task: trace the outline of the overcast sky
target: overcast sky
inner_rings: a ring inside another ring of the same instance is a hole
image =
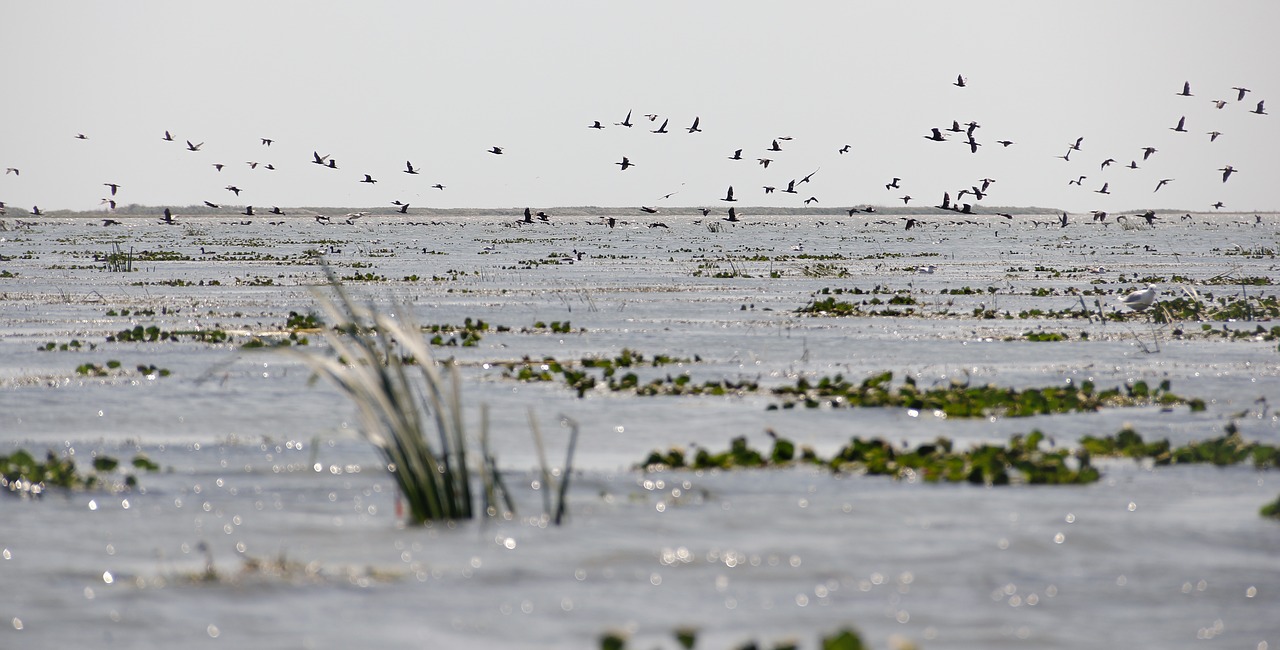
[[[400,199],[416,207],[717,206],[731,184],[740,205],[797,206],[812,196],[822,208],[867,205],[938,204],[942,196],[995,178],[980,205],[1047,206],[1074,211],[1160,209],[1280,210],[1274,191],[1280,178],[1280,73],[1274,31],[1280,23],[1280,2],[1111,2],[571,2],[22,2],[0,1],[0,76],[4,91],[0,167],[20,169],[0,177],[0,199],[12,208],[95,209],[118,182],[118,203],[181,206],[206,202],[259,206],[383,206]],[[962,132],[936,143],[923,137],[954,122],[977,122],[974,154]],[[786,195],[780,189],[815,170],[811,182]],[[310,163],[314,152],[334,158],[337,170]],[[1251,89],[1239,103],[1233,85]],[[630,110],[634,127],[617,126]],[[1220,168],[1237,169],[1224,184]],[[669,119],[666,135],[650,132]],[[1269,115],[1253,114],[1261,99]],[[696,117],[702,132],[686,131]],[[1186,133],[1172,130],[1184,116]],[[421,173],[405,174],[407,160]],[[1158,149],[1144,161],[1142,147]]]

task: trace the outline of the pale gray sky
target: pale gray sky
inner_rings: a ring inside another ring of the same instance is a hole
[[[0,132],[0,167],[21,169],[0,177],[0,199],[12,208],[95,209],[117,182],[119,203],[180,206],[208,201],[255,206],[381,206],[400,199],[418,207],[716,205],[732,184],[740,205],[795,206],[814,195],[821,206],[900,205],[904,193],[926,206],[988,177],[996,180],[982,204],[1055,206],[1074,211],[1155,208],[1253,210],[1280,209],[1273,192],[1280,175],[1280,78],[1272,32],[1280,22],[1280,2],[791,2],[259,2],[22,2],[0,1],[0,67],[5,96]],[[953,122],[978,121],[976,155],[957,133],[941,144],[922,137]],[[819,170],[797,195],[762,192]],[[310,164],[313,150],[336,158],[338,171]],[[1079,136],[1085,139],[1068,161],[1059,158]],[[1259,100],[1267,101],[1267,115],[1252,114]],[[617,127],[630,109],[635,127]],[[1239,103],[1233,85],[1252,89]],[[670,134],[650,133],[666,118]],[[765,151],[781,135],[783,152]],[[1238,169],[1225,184],[1219,168]],[[1187,134],[1171,130],[1185,115]],[[698,116],[702,133],[685,131]],[[1190,81],[1193,97],[1176,95]],[[408,160],[422,173],[403,174]],[[224,186],[244,188],[238,200]],[[1142,147],[1159,149],[1144,162]],[[623,155],[636,167],[619,170]],[[883,187],[896,175],[901,189]]]

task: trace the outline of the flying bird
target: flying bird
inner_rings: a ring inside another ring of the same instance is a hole
[[[621,122],[614,124],[626,127],[632,127],[633,125],[630,120],[631,120],[632,111],[629,110],[625,119]]]
[[[649,214],[654,214],[658,212],[658,209],[646,206],[641,206],[640,209],[642,211]]]
[[[1104,169],[1111,164],[1117,162],[1114,158],[1108,158],[1101,162],[1100,169]]]
[[[409,204],[407,203],[401,206],[400,207],[400,214],[409,214]]]
[[[431,187],[436,189],[443,190],[446,188],[443,184],[438,183],[431,186]]]
[[[216,204],[213,203],[206,200],[204,203],[207,207],[214,208],[216,209],[221,207],[220,205]]]
[[[1216,138],[1220,136],[1221,132],[1216,131],[1207,132],[1207,134],[1210,135],[1210,141],[1212,142],[1216,140]]]
[[[797,182],[801,183],[810,182],[811,178],[820,170],[816,170],[810,173]]]
[[[724,220],[732,222],[737,222],[738,220],[734,207],[730,207],[728,211],[728,217]]]
[[[742,160],[741,154],[743,150],[741,149],[737,149],[732,156],[728,157],[729,159],[734,160]]]
[[[1249,112],[1256,114],[1261,115],[1266,115],[1264,107],[1264,101],[1259,101],[1255,109]]]
[[[958,75],[956,81],[952,84],[958,87],[966,87],[966,79],[962,75]]]
[[[1230,164],[1218,170],[1223,172],[1222,181],[1225,183],[1231,174],[1236,171]]]
[[[1105,194],[1110,194],[1108,187],[1110,183],[1104,183],[1101,189],[1095,191],[1096,193]]]
[[[1144,161],[1148,159],[1151,154],[1157,152],[1157,149],[1153,147],[1145,147],[1142,149],[1143,153],[1143,157]]]
[[[163,215],[161,221],[167,224],[172,224],[174,223],[172,211],[168,208],[164,208]]]
[[[174,141],[173,137],[172,136],[168,130],[166,130],[162,139],[166,141]]]
[[[378,182],[377,180],[372,178],[370,174],[365,174],[364,179],[358,182],[373,184]]]
[[[670,119],[664,119],[664,122],[660,125],[658,129],[654,130],[651,130],[651,133],[655,133],[662,134],[669,133],[666,129]]]
[[[766,169],[772,161],[772,159],[762,158],[758,158],[758,163]]]
[[[1074,143],[1070,145],[1070,149],[1078,151],[1081,150],[1081,145],[1084,137],[1078,137]]]
[[[1182,90],[1179,94],[1178,92],[1177,95],[1182,96],[1193,96],[1190,89],[1189,81],[1183,83],[1184,85]]]
[[[1082,185],[1082,181],[1088,177],[1084,175],[1080,175],[1077,179],[1068,181],[1069,186],[1072,184],[1077,185]]]
[[[767,151],[780,151],[782,150],[779,144],[777,139],[773,139],[771,146]]]
[[[890,183],[885,185],[886,190],[897,188],[899,188],[899,182],[901,179],[895,176]]]
[[[8,167],[10,168],[6,168],[6,175],[12,173],[16,176],[20,176],[20,169],[18,168]]]
[[[270,146],[272,145],[274,141],[273,139],[265,138],[260,138],[261,142],[262,145],[266,146]]]
[[[635,165],[632,163],[630,163],[628,157],[624,156],[621,162],[615,163],[615,164],[620,166],[620,170],[625,170],[629,167]]]
[[[406,161],[406,168],[403,173],[411,174],[415,175],[419,173],[419,169],[413,167],[410,161]]]
[[[1173,181],[1175,179],[1161,179],[1156,186],[1153,192],[1157,191],[1162,187],[1169,182]]]
[[[702,132],[699,126],[700,118],[696,116],[691,126],[687,129],[688,133]]]
[[[104,183],[104,185],[110,188],[112,196],[115,196],[120,185],[115,183]]]
[[[1242,87],[1234,87],[1231,89],[1238,91],[1238,96],[1237,101],[1242,101],[1246,93],[1250,92],[1250,89]]]
[[[238,196],[243,189],[237,187],[233,185],[228,185],[225,189],[234,193]]]
[[[212,165],[214,166],[216,171],[222,171],[224,164],[220,163],[213,163]]]
[[[319,155],[317,151],[313,151],[313,164],[325,165],[327,160],[330,157],[327,155],[323,156]]]
[[[493,146],[488,152],[494,154],[499,155],[503,154],[503,149],[497,146]]]
[[[199,151],[201,146],[202,147],[204,143],[194,144],[189,140],[186,141],[187,149],[190,151]]]
[[[804,204],[807,205],[818,202],[818,199],[814,196],[812,196],[804,200]]]
[[[1015,143],[1013,141],[1005,140],[999,140],[996,142],[1000,144],[1004,147],[1007,147]]]
[[[902,197],[900,197],[904,204],[905,206],[912,198],[914,198],[909,195],[905,195]]]
[[[838,154],[843,154],[848,153],[851,149],[851,145],[847,144],[846,144],[838,150]]]
[[[923,136],[925,139],[929,139],[933,141],[945,141],[946,139],[939,129],[935,127],[931,129],[931,135],[927,135]]]
[[[1211,206],[1215,209],[1220,209],[1226,205],[1222,202],[1218,201]]]
[[[246,210],[242,213],[247,216],[254,216],[255,214],[252,206],[250,205],[251,206],[246,206]]]
[[[720,200],[730,202],[736,201],[733,195],[733,187],[729,185],[727,192],[726,197]]]
[[[1218,110],[1224,108],[1228,101],[1222,100],[1211,100],[1211,104],[1212,102]]]
[[[108,198],[104,198],[100,200],[100,204],[106,204],[109,206],[109,210],[116,210],[116,202],[113,200]]]
[[[86,135],[82,133],[78,133],[75,137],[75,139],[86,140],[88,139]]]
[[[601,129],[605,128],[600,121],[596,120],[592,124],[588,126],[588,128],[597,129]]]
[[[967,142],[971,150],[971,153],[975,153],[978,151],[978,147],[982,145],[977,142],[971,136]]]
[[[269,213],[282,216],[287,216],[279,207],[273,206]]]
[[[1184,126],[1185,120],[1185,116],[1182,116],[1175,127],[1170,127],[1170,129],[1179,132],[1186,132]]]
[[[794,188],[796,181],[794,180],[790,180],[786,188],[782,191],[785,193],[790,193],[794,194],[798,192]]]

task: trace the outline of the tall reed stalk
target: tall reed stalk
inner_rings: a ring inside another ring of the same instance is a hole
[[[291,348],[285,351],[309,366],[316,374],[334,384],[356,404],[360,414],[360,434],[379,450],[408,506],[408,516],[413,523],[473,518],[474,513],[459,374],[451,364],[435,360],[422,332],[406,309],[380,310],[354,303],[329,267],[325,267],[333,296],[317,295],[327,325],[324,336],[336,355],[324,356]],[[485,449],[478,465],[488,515],[497,514],[499,499],[509,505],[493,461]],[[436,441],[432,443],[429,429],[434,425]],[[485,442],[488,432],[482,432],[480,439]]]

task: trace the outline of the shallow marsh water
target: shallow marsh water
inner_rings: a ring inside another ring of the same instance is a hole
[[[1235,285],[1215,278],[1280,278],[1277,216],[1168,216],[1154,228],[1105,227],[1079,218],[1067,228],[1031,225],[1032,219],[923,217],[925,227],[904,231],[897,217],[750,217],[712,233],[713,219],[636,217],[620,212],[611,230],[602,214],[521,226],[514,216],[412,220],[380,215],[333,227],[294,217],[274,224],[194,217],[175,227],[135,218],[108,229],[89,219],[53,219],[0,233],[0,294],[0,451],[56,449],[86,464],[95,452],[127,459],[141,449],[164,468],[127,492],[53,492],[34,502],[0,494],[0,645],[163,648],[234,643],[238,647],[593,647],[602,631],[626,629],[635,647],[675,647],[673,628],[697,626],[703,649],[794,638],[811,648],[820,634],[851,624],[876,648],[902,637],[927,648],[1263,647],[1280,643],[1280,525],[1257,515],[1280,491],[1276,474],[1247,467],[1148,467],[1103,460],[1103,480],[1083,487],[928,485],[812,469],[643,473],[633,467],[652,450],[693,444],[718,451],[737,435],[767,449],[767,429],[829,455],[855,435],[916,443],[946,435],[964,446],[1040,429],[1062,446],[1132,424],[1144,437],[1181,443],[1215,437],[1233,420],[1248,439],[1279,445],[1280,359],[1275,340],[1203,334],[1200,323],[1155,326],[1142,319],[977,318],[974,309],[1003,313],[1119,307],[1118,296],[1160,276],[1163,300],[1191,291],[1276,296],[1276,285]],[[371,273],[380,280],[347,283],[366,300],[411,308],[420,322],[459,325],[468,317],[512,330],[484,332],[478,346],[438,348],[462,362],[468,402],[489,404],[494,448],[518,495],[516,520],[414,528],[397,525],[393,486],[371,449],[349,430],[355,409],[298,364],[268,350],[239,351],[253,336],[281,332],[290,311],[309,312],[323,274],[306,251],[323,251],[340,276]],[[897,409],[784,409],[766,392],[718,397],[647,397],[596,390],[581,399],[560,383],[517,383],[498,364],[522,359],[614,357],[624,348],[686,359],[688,363],[636,370],[642,379],[688,372],[694,380],[752,380],[769,387],[841,373],[856,380],[885,369],[928,386],[956,380],[1023,388],[1092,380],[1102,389],[1141,379],[1208,402],[1205,412],[1147,407],[1029,418],[955,419]],[[543,522],[527,410],[533,408],[555,465],[562,463],[566,415],[581,424],[566,526]],[[796,313],[823,289],[868,290],[908,291],[913,316],[810,317]],[[232,341],[107,342],[106,337],[133,326],[227,331]],[[179,259],[136,261],[130,274],[102,270],[114,243],[124,250],[177,253]],[[122,369],[90,379],[74,369],[118,359]],[[1029,342],[1027,331],[1064,332],[1066,342]],[[570,321],[569,334],[530,329],[537,322]],[[155,365],[172,373],[147,379],[137,365]],[[80,350],[36,350],[76,339]],[[198,580],[211,559],[218,580]],[[1266,323],[1226,323],[1247,332]]]

